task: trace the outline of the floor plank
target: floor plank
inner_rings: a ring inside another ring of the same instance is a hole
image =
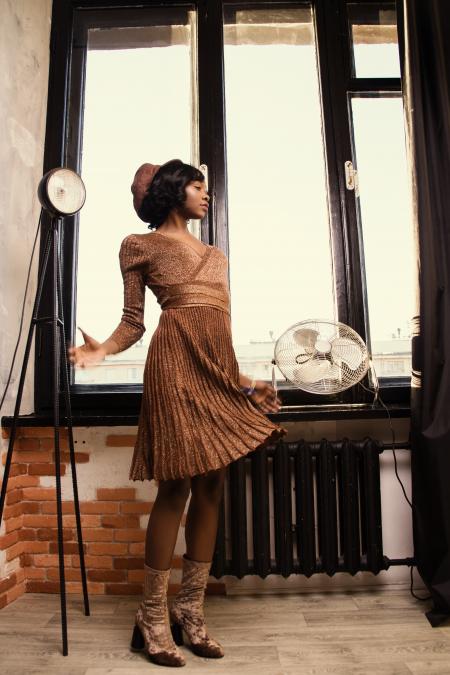
[[[371,590],[295,594],[206,596],[205,613],[210,632],[224,645],[225,657],[217,660],[197,658],[186,645],[181,648],[186,660],[183,672],[189,675],[210,672],[251,675],[434,675],[450,675],[450,623],[433,629],[424,615],[429,606],[412,598],[408,590],[370,589]],[[60,599],[57,594],[26,594],[0,611],[0,657],[1,675],[139,675],[150,670],[161,673],[168,669],[151,663],[144,654],[131,652],[129,644],[139,597],[90,596],[90,616],[85,616],[82,596],[68,595],[67,603],[69,655],[63,658],[61,644]]]

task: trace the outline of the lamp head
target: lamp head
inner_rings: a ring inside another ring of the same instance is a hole
[[[73,215],[79,211],[84,204],[86,196],[86,192],[84,184],[80,176],[75,172],[68,168],[60,167],[48,171],[42,178],[38,187],[38,197],[42,207],[54,216],[66,216]]]

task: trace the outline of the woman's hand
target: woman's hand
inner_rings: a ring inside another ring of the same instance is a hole
[[[256,380],[254,385],[255,391],[248,396],[254,403],[258,405],[261,410],[266,413],[278,411],[281,405],[281,401],[278,397],[276,391],[272,385],[265,381],[260,380]]]
[[[96,364],[104,360],[107,352],[105,348],[97,341],[79,328],[83,336],[84,344],[78,347],[73,346],[68,349],[68,355],[69,361],[77,367],[85,368]]]

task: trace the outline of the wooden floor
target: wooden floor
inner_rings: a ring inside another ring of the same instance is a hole
[[[177,672],[261,675],[417,675],[450,674],[450,625],[432,629],[423,613],[430,605],[413,600],[408,591],[371,590],[362,591],[304,594],[206,596],[205,611],[210,632],[224,645],[225,658],[215,660],[196,657],[185,645],[181,648],[186,658],[186,666]],[[147,672],[161,673],[176,670],[152,664],[142,654],[129,651],[129,644],[138,597],[119,598],[100,596],[90,596],[91,617],[84,617],[81,596],[68,595],[69,656],[62,657],[59,595],[26,594],[0,611],[0,675],[135,675]]]

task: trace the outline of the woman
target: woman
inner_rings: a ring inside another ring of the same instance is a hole
[[[216,540],[218,516],[227,464],[281,437],[287,431],[273,423],[263,414],[279,410],[280,402],[273,387],[264,381],[252,380],[240,373],[232,344],[227,259],[219,248],[205,245],[188,232],[188,219],[204,217],[208,210],[209,199],[203,175],[199,170],[176,159],[161,165],[144,164],[137,170],[132,187],[134,207],[140,218],[150,225],[151,233],[127,236],[122,243],[119,256],[124,285],[124,308],[121,322],[106,342],[100,343],[83,332],[84,345],[69,348],[69,359],[78,367],[87,367],[104,359],[106,355],[123,351],[139,340],[145,330],[143,322],[145,287],[149,286],[162,308],[158,326],[151,339],[144,372],[143,392],[137,436],[129,477],[133,480],[158,480],[158,490],[148,523],[145,552],[144,597],[137,611],[131,646],[134,650],[145,649],[151,660],[161,665],[182,666],[186,661],[176,646],[183,644],[183,629],[189,638],[192,652],[203,657],[217,658],[225,655],[222,646],[207,634],[203,612],[203,601]],[[181,520],[190,491],[191,495],[185,526],[186,548],[183,563],[181,588],[170,609],[170,626],[168,619],[167,590],[173,553]]]

